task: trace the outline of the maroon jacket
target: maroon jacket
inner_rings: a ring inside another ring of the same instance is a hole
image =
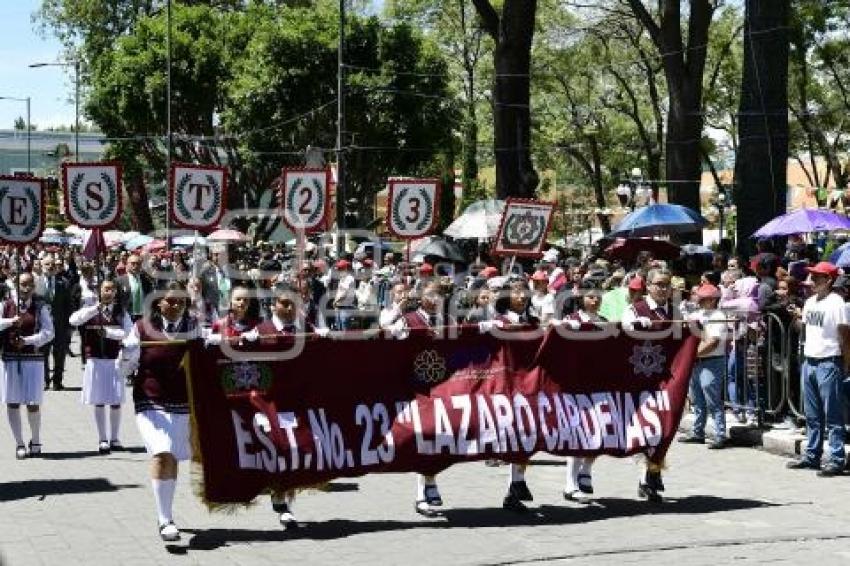
[[[141,348],[138,371],[133,384],[133,398],[136,412],[154,409],[172,413],[188,413],[188,396],[185,373],[182,365],[183,359],[189,347],[188,343],[174,345],[150,346]],[[160,330],[164,327],[162,319],[157,313],[147,325],[144,320],[137,321],[136,325],[141,341],[166,341],[170,339]],[[185,315],[178,324],[177,330],[181,333],[194,333],[198,325],[197,318]]]

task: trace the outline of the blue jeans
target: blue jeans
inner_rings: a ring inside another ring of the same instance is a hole
[[[802,368],[802,380],[805,416],[807,423],[807,443],[803,458],[810,463],[819,464],[822,456],[824,436],[826,432],[828,443],[828,461],[830,465],[844,467],[845,459],[842,396],[841,388],[844,376],[840,357],[815,360],[805,358]]]
[[[718,440],[725,438],[726,429],[725,422],[725,413],[722,393],[724,369],[726,362],[725,356],[698,359],[693,369],[690,382],[690,395],[695,417],[692,435],[698,438],[704,438],[707,419],[709,413],[713,416],[715,424],[715,435]]]

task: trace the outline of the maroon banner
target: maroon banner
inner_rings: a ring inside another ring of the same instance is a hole
[[[209,504],[247,502],[270,487],[278,489],[313,485],[337,478],[380,472],[436,473],[457,462],[494,458],[521,463],[538,451],[559,455],[608,455],[620,457],[643,452],[654,462],[662,461],[680,421],[698,341],[684,329],[684,337],[642,341],[624,335],[592,340],[593,331],[571,332],[570,339],[554,331],[525,340],[508,340],[466,331],[453,339],[440,339],[416,332],[404,340],[377,338],[366,340],[308,339],[300,345],[290,338],[239,349],[231,360],[218,348],[192,347],[190,380],[195,459],[203,464],[204,497]],[[280,351],[304,348],[289,360],[274,360]]]

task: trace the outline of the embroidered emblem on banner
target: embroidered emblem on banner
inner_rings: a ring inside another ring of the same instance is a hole
[[[34,178],[18,178],[6,176],[0,176],[0,242],[16,244],[24,244],[38,239],[44,227],[45,209],[45,194],[43,180]]]
[[[268,365],[246,362],[226,366],[221,373],[221,377],[222,385],[226,393],[242,392],[252,390],[266,390],[270,387],[272,380],[272,373]]]
[[[633,367],[635,375],[643,375],[647,377],[651,377],[655,374],[664,372],[666,357],[663,352],[663,347],[660,345],[652,345],[649,341],[645,341],[642,345],[635,345],[629,360]]]
[[[81,227],[104,229],[114,225],[122,214],[122,166],[118,163],[105,163],[62,163],[62,173],[66,214],[71,221]]]
[[[446,364],[445,360],[439,353],[434,350],[426,350],[419,353],[414,361],[414,373],[418,380],[427,383],[438,383],[444,379],[446,372]]]

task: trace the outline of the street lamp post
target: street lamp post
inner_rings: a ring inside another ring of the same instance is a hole
[[[79,151],[79,136],[80,124],[79,120],[80,86],[80,60],[75,58],[73,61],[61,62],[43,62],[30,64],[28,68],[38,68],[55,66],[56,67],[73,67],[74,71],[75,91],[75,117],[74,140],[75,150],[74,154],[76,162],[80,160]]]
[[[714,201],[712,204],[717,208],[719,216],[719,240],[723,241],[724,235],[724,221],[729,199],[728,190],[726,186],[721,186],[716,190],[718,191]]]
[[[4,96],[0,96],[0,100],[8,100],[26,103],[26,116],[27,114],[26,123],[27,147],[27,169],[30,174],[32,172],[31,155],[31,97],[21,98]]]

